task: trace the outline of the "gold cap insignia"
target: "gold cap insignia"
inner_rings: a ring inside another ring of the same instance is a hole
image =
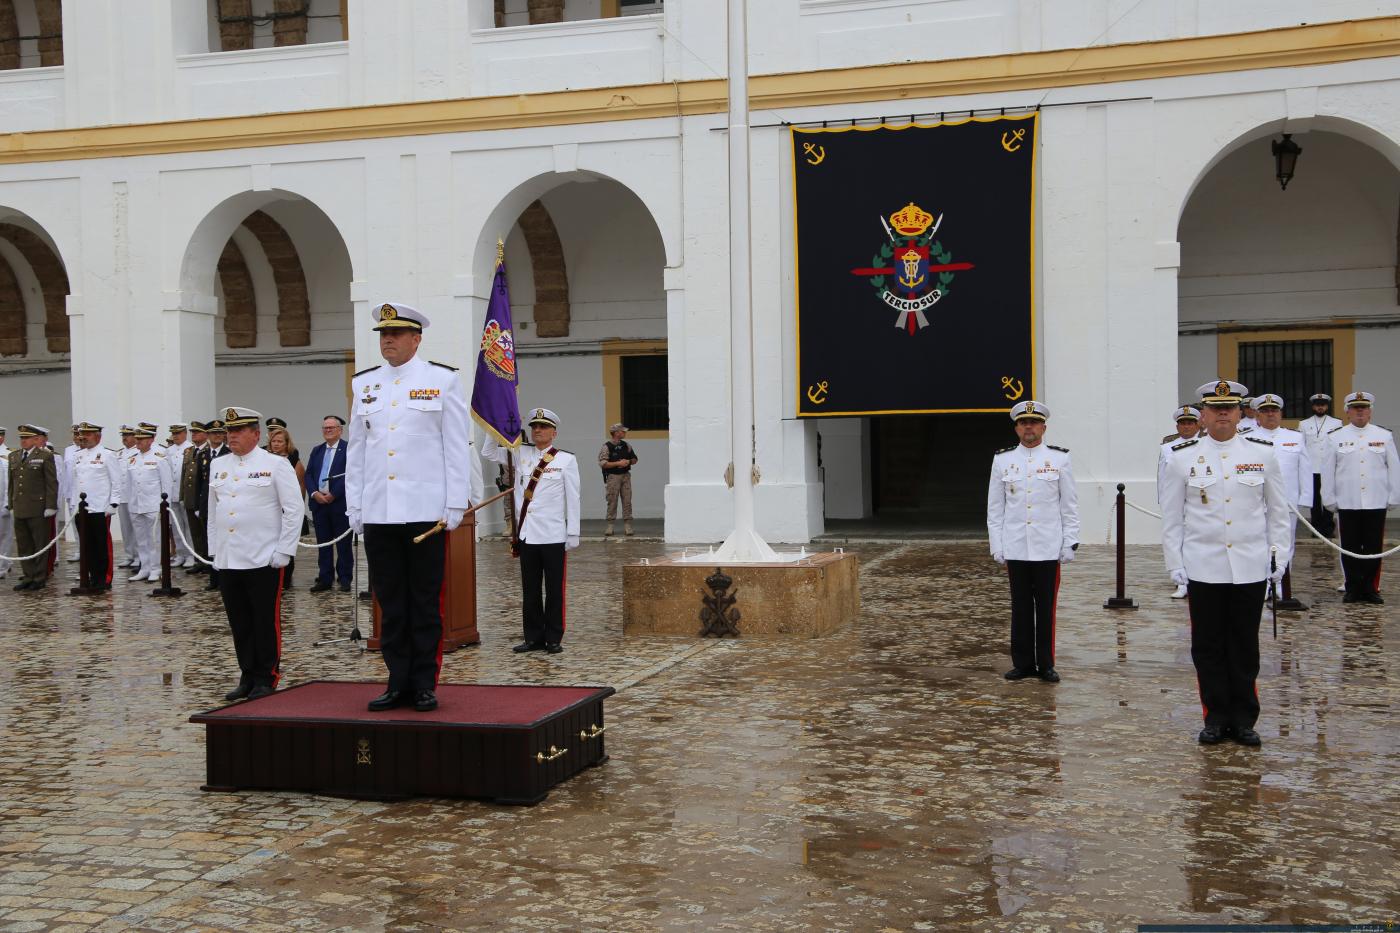
[[[391,304],[386,304],[381,307],[379,317],[380,321],[392,320],[397,318],[397,311]]]
[[[1216,394],[1220,396],[1226,396],[1230,395],[1230,386],[1228,382],[1222,380],[1216,385],[1215,390]]]
[[[228,408],[225,413],[226,420],[234,420],[238,418],[238,414],[234,408]]]

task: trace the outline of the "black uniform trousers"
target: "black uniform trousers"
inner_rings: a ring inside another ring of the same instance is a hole
[[[190,544],[194,552],[200,556],[208,559],[207,527],[204,519],[198,515],[192,507],[180,506],[185,509],[190,536]],[[192,570],[198,573],[204,573],[206,568],[204,564],[197,562]]]
[[[317,582],[328,584],[336,582],[346,585],[351,583],[353,567],[351,536],[347,536],[333,546],[320,548],[318,554],[319,559]],[[322,505],[312,502],[310,507],[317,543],[323,543],[332,540],[343,534],[349,527],[347,514],[341,503]]]
[[[1339,510],[1337,514],[1341,547],[1354,553],[1371,554],[1380,553],[1383,548],[1385,519],[1387,513],[1385,509],[1368,509],[1364,510]],[[1364,559],[1341,556],[1347,593],[1359,595],[1378,593],[1382,563],[1381,559]]]
[[[112,565],[112,542],[110,532],[110,518],[103,510],[81,512],[79,526],[82,577],[79,584],[85,589],[110,588],[113,574]]]
[[[565,592],[567,559],[564,542],[536,544],[521,542],[519,557],[523,590],[523,637],[526,642],[542,644],[557,644],[561,642],[566,626]]]
[[[435,522],[423,521],[398,524],[369,524],[365,526],[364,545],[372,576],[371,586],[381,612],[380,639],[381,653],[389,672],[388,690],[392,691],[413,692],[436,689],[441,664],[443,627],[442,618],[447,536],[445,532],[431,535],[418,545],[413,542],[414,537],[434,527]]]
[[[280,674],[279,669],[281,634],[280,610],[282,569],[269,567],[221,571],[218,578],[219,588],[232,633],[236,655],[241,673],[240,682],[252,686],[276,687]]]
[[[1241,584],[1207,583],[1191,580],[1188,584],[1188,606],[1191,628],[1191,654],[1196,671],[1205,725],[1219,727],[1252,728],[1257,720],[1260,708],[1256,687],[1260,661],[1258,635],[1268,581]]]
[[[1310,510],[1310,522],[1318,532],[1329,538],[1333,536],[1335,529],[1333,514],[1322,505],[1321,479],[1321,473],[1313,473],[1313,503]]]
[[[1023,670],[1046,670],[1054,666],[1055,614],[1060,575],[1059,560],[1037,561],[1007,560],[1012,603],[1011,654],[1013,667]]]

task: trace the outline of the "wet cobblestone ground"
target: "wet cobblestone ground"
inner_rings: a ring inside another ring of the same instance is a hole
[[[1131,613],[1100,608],[1112,585],[1112,552],[1090,545],[1064,573],[1057,633],[1061,684],[1006,683],[1006,583],[981,544],[889,543],[861,546],[863,617],[837,635],[812,641],[623,638],[619,616],[622,562],[664,552],[658,541],[587,541],[571,560],[568,649],[557,658],[509,653],[518,631],[516,567],[494,543],[483,544],[481,594],[482,645],[447,657],[446,682],[608,683],[621,689],[608,706],[610,763],[567,782],[534,809],[435,799],[386,804],[289,794],[203,794],[203,734],[187,715],[217,706],[237,676],[218,598],[196,590],[178,601],[148,598],[149,585],[120,583],[109,597],[67,597],[71,564],[39,595],[0,590],[0,930],[330,930],[543,929],[634,930],[1131,930],[1140,922],[1378,922],[1400,920],[1397,683],[1400,589],[1386,578],[1387,607],[1341,606],[1336,561],[1316,545],[1300,551],[1297,592],[1315,610],[1281,615],[1277,642],[1263,630],[1261,750],[1194,744],[1200,716],[1190,664],[1185,604],[1169,600],[1157,548],[1130,548]],[[310,561],[301,561],[299,589],[284,601],[284,680],[379,678],[379,657],[312,642],[349,631],[350,595],[308,593]]]

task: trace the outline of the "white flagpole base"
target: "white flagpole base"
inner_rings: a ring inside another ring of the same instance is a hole
[[[746,530],[735,530],[714,553],[713,557],[716,563],[760,563],[781,561],[776,552],[752,529]]]

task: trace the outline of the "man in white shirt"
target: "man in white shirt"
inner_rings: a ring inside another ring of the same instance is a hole
[[[153,448],[158,425],[148,422],[142,422],[135,426],[135,448],[125,456],[126,475],[122,501],[127,506],[140,559],[137,571],[127,579],[131,582],[159,581],[161,576],[159,513],[162,495],[169,495],[173,487],[173,478],[163,450]]]
[[[521,444],[516,453],[514,503],[517,520],[512,550],[520,561],[522,585],[523,641],[512,649],[519,654],[540,650],[553,654],[561,652],[566,623],[566,580],[567,552],[578,547],[580,531],[580,480],[576,455],[553,446],[560,420],[550,409],[533,408],[528,419],[532,445]],[[507,463],[507,453],[488,432],[481,456],[496,463]]]
[[[1251,437],[1272,441],[1283,479],[1285,496],[1290,504],[1302,509],[1311,507],[1313,501],[1312,480],[1312,466],[1302,433],[1282,427],[1283,399],[1275,394],[1267,393],[1255,397],[1252,404],[1258,425]],[[1278,559],[1285,567],[1290,566],[1296,544],[1297,515],[1289,511],[1289,548],[1287,554],[1280,554]]]
[[[172,524],[179,529],[172,528],[174,559],[172,566],[191,568],[196,562],[184,541],[192,539],[182,495],[182,475],[186,451],[194,446],[189,437],[188,425],[183,422],[169,425],[171,440],[165,451],[173,480],[169,514]]]
[[[1190,406],[1182,406],[1175,411],[1175,418],[1179,433],[1164,438],[1160,448],[1157,475],[1158,503],[1161,504],[1161,494],[1164,476],[1170,457],[1172,448],[1183,441],[1197,437],[1200,431],[1200,413],[1197,408]],[[1183,600],[1188,594],[1186,584],[1176,586],[1170,598]]]
[[[101,446],[102,426],[83,421],[79,426],[81,447],[73,459],[72,470],[75,500],[86,504],[87,510],[79,536],[81,547],[85,555],[80,586],[88,590],[110,590],[113,575],[110,521],[123,497],[125,474],[122,457],[117,452]]]
[[[1241,409],[1242,416],[1238,428],[1238,433],[1252,433],[1257,427],[1257,422],[1254,416],[1253,403],[1255,399],[1252,397],[1246,397],[1242,400]]]
[[[1029,399],[1013,407],[1010,413],[1020,444],[998,451],[993,460],[989,484],[987,520],[992,559],[1007,566],[1012,600],[1011,627],[1011,669],[1002,675],[1010,681],[1035,676],[1054,684],[1061,679],[1054,666],[1055,617],[1061,564],[1073,560],[1079,543],[1077,496],[1068,449],[1042,443],[1049,411],[1046,405]]]
[[[1324,442],[1321,486],[1324,506],[1337,514],[1341,547],[1354,553],[1377,554],[1383,550],[1384,530],[1387,508],[1400,506],[1400,461],[1393,436],[1389,430],[1371,423],[1374,395],[1358,390],[1348,395],[1345,402],[1348,423],[1326,435]],[[1382,560],[1342,556],[1342,562],[1346,580],[1344,602],[1380,604],[1384,601],[1379,592]]]
[[[63,498],[61,508],[66,509],[66,515],[59,517],[65,522],[69,516],[77,516],[78,494],[75,487],[73,474],[75,457],[83,447],[80,435],[80,424],[72,424],[72,443],[64,448],[58,464],[60,487]],[[65,541],[77,545],[77,530],[75,522],[70,522],[65,533]],[[68,549],[67,562],[76,562],[80,559],[79,548],[75,546]]]
[[[302,519],[302,498],[295,472],[287,460],[259,447],[261,413],[236,406],[224,410],[223,426],[227,429],[229,453],[211,461],[208,496],[209,545],[218,574],[218,585],[231,630],[240,671],[239,684],[225,695],[225,700],[256,699],[274,692],[280,676],[280,601],[282,572],[294,555]]]
[[[1311,416],[1300,421],[1298,430],[1304,436],[1314,474],[1312,479],[1313,487],[1312,506],[1310,512],[1310,522],[1318,532],[1329,538],[1335,534],[1334,516],[1323,506],[1321,492],[1321,472],[1326,435],[1343,425],[1342,421],[1330,415],[1329,410],[1332,400],[1331,396],[1325,393],[1316,393],[1310,397]]]
[[[120,568],[139,567],[140,552],[136,533],[131,518],[130,508],[124,496],[119,505],[118,512],[118,522],[122,537],[124,558],[116,566]],[[128,460],[136,451],[136,437],[134,428],[123,423],[120,428],[121,447],[118,451],[124,471]]]
[[[1176,583],[1188,585],[1192,651],[1205,723],[1197,738],[1201,744],[1216,744],[1231,736],[1242,745],[1257,747],[1262,743],[1254,728],[1260,709],[1256,683],[1259,666],[1258,631],[1268,582],[1280,583],[1285,569],[1280,561],[1271,572],[1271,553],[1288,553],[1288,510],[1281,471],[1270,442],[1238,434],[1244,385],[1222,379],[1200,387],[1205,436],[1175,444],[1161,486],[1163,550],[1167,570]]]

